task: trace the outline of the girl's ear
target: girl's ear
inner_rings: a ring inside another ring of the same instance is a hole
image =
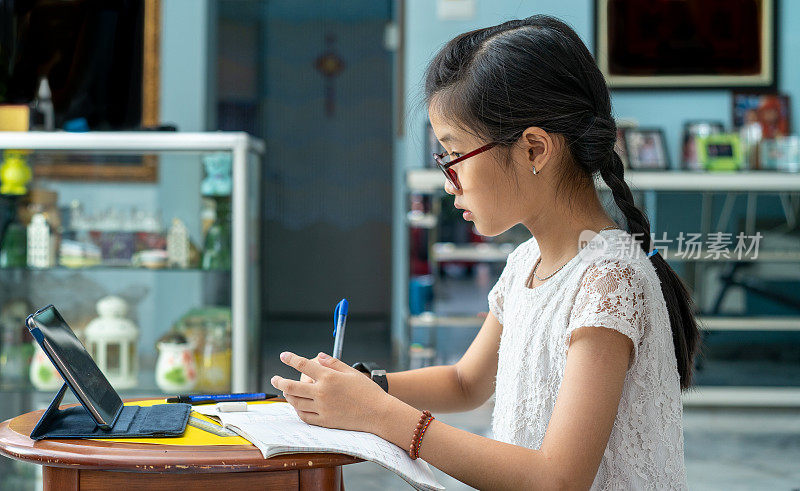
[[[549,133],[538,127],[529,127],[522,134],[521,141],[526,157],[526,163],[528,167],[535,167],[538,173],[544,169],[555,153],[555,142]]]

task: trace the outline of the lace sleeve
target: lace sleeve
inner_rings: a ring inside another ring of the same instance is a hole
[[[509,255],[506,264],[497,282],[488,294],[488,299],[489,309],[501,325],[504,325],[503,318],[504,304],[507,293],[511,283],[513,265],[512,261],[514,254]]]
[[[626,264],[613,260],[606,260],[588,267],[584,275],[571,313],[566,335],[566,344],[568,348],[572,332],[581,327],[602,327],[618,331],[631,339],[634,347],[629,364],[629,369],[636,360],[643,329],[643,317],[645,309],[645,301],[646,281],[643,273]]]

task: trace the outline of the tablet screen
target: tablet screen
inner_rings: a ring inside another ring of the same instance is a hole
[[[112,426],[123,404],[120,398],[80,341],[52,304],[28,318],[34,322],[32,327],[29,322],[29,328],[37,327],[42,335],[42,347],[50,356],[56,366],[82,401],[89,409],[99,424]]]

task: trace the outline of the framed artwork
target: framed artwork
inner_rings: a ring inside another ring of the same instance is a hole
[[[593,0],[595,31],[594,53],[598,66],[612,89],[693,88],[710,88],[775,90],[777,77],[777,30],[776,13],[778,0],[727,0],[723,2],[711,2],[707,0],[688,0],[655,2],[624,0]]]
[[[667,170],[669,167],[669,163],[663,131],[658,128],[627,128],[624,132],[624,140],[629,164],[628,168],[636,171],[659,170]]]
[[[158,175],[158,155],[114,155],[95,153],[83,153],[52,151],[38,151],[31,154],[29,158],[35,177],[62,180],[155,182]],[[138,71],[141,75],[140,94],[131,100],[131,107],[137,107],[137,114],[114,120],[126,127],[132,124],[138,127],[153,127],[159,124],[159,101],[161,0],[140,0],[138,11],[140,15],[116,26],[118,30],[129,29],[139,33],[139,39],[127,53],[133,53],[135,60],[132,64],[140,67]]]
[[[721,121],[699,120],[686,121],[683,126],[682,153],[682,167],[687,170],[703,170],[704,168],[697,154],[697,146],[696,142],[697,138],[725,132],[724,131],[724,125]]]
[[[769,139],[782,136],[787,136],[791,133],[790,102],[788,95],[778,94],[752,93],[735,92],[732,97],[732,119],[734,128],[738,129],[755,122],[760,126],[762,139]]]
[[[742,165],[742,155],[741,146],[738,134],[734,133],[726,133],[722,134],[713,134],[696,138],[698,160],[702,163],[705,169],[711,171],[731,171],[740,169]]]

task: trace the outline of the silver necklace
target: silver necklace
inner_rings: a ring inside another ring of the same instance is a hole
[[[561,266],[552,273],[544,278],[540,277],[535,273],[541,260],[541,255],[537,260],[532,272],[533,277],[540,281],[544,281],[548,279],[560,271],[564,267],[570,262],[568,261]],[[610,229],[617,229],[620,227],[613,226],[609,226],[601,229],[599,232]]]

